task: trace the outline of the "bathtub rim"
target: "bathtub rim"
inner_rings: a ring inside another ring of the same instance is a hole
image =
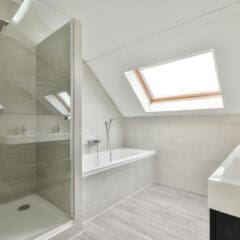
[[[118,161],[116,163],[107,165],[99,168],[90,170],[85,172],[82,171],[82,178],[83,178],[100,173],[118,167],[135,162],[140,160],[143,159],[156,155],[156,151],[152,150],[139,149],[135,148],[117,148],[112,150],[126,149],[140,151],[138,150],[144,151],[143,153],[134,155],[130,157],[122,158],[126,160]],[[85,154],[88,155],[90,154]]]

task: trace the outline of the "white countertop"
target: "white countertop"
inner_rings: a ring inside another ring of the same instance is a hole
[[[51,134],[39,135],[10,135],[1,137],[1,143],[8,145],[25,144],[40,142],[48,142],[59,141],[70,140],[70,134],[68,133],[49,133]]]
[[[228,214],[235,216],[240,218],[240,144],[234,150],[213,174],[209,177],[208,182],[208,204],[209,208]]]

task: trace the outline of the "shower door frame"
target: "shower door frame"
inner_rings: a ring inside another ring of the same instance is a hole
[[[71,170],[71,195],[72,199],[71,204],[71,217],[77,221],[81,220],[81,205],[82,196],[81,198],[82,164],[82,117],[81,106],[82,98],[81,94],[82,78],[82,44],[81,25],[79,21],[73,18],[70,22],[70,58],[70,64],[71,86],[71,108],[70,141],[70,148]]]
[[[71,178],[71,220],[51,231],[46,233],[41,236],[36,240],[43,240],[47,239],[56,240],[63,240],[74,237],[82,231],[82,216],[81,212],[82,202],[82,137],[82,109],[81,105],[82,99],[81,91],[82,81],[82,44],[81,25],[79,21],[73,18],[70,22],[70,73],[71,95],[71,108],[70,131],[70,144]]]

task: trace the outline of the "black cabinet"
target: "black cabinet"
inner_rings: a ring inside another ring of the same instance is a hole
[[[225,214],[214,210],[210,210],[210,240],[240,240],[240,218]]]

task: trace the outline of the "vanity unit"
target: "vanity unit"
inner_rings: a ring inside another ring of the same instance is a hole
[[[210,209],[210,240],[240,240],[240,145],[238,145],[225,161],[221,164],[219,168],[209,177],[208,182],[208,205]]]

